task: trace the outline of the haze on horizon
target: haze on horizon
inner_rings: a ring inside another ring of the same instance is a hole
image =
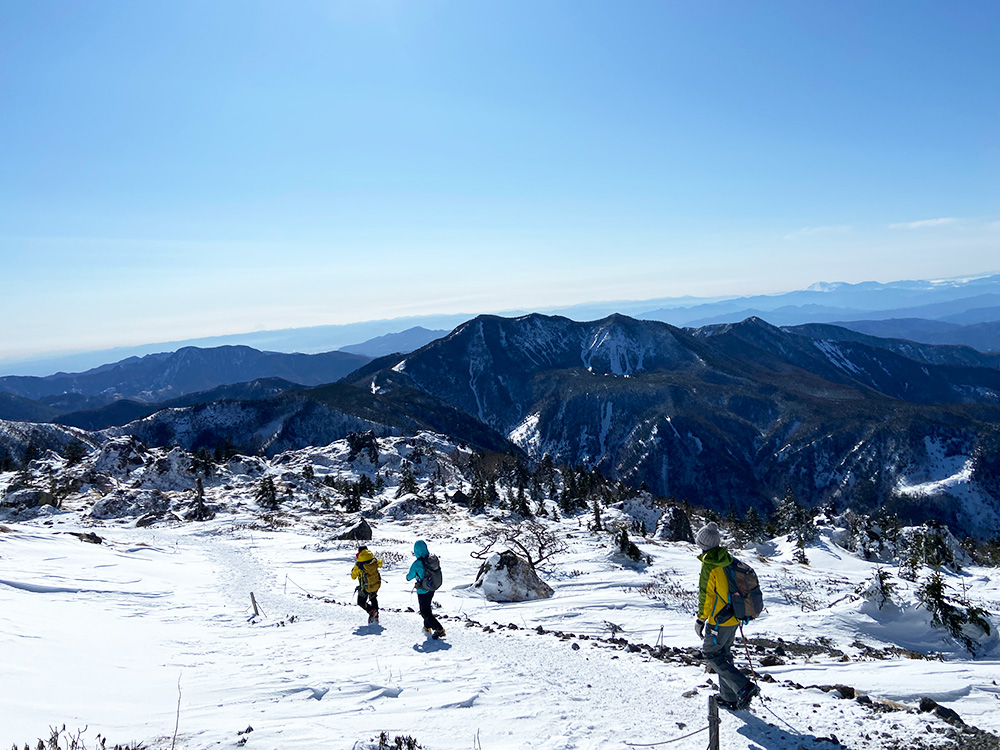
[[[773,3],[763,8],[741,4],[550,2],[473,3],[329,0],[147,4],[110,0],[95,3],[10,3],[0,26],[0,136],[5,162],[0,174],[0,357],[10,359],[54,352],[430,314],[546,309],[599,300],[729,296],[789,291],[820,282],[944,278],[995,271],[1000,237],[1000,133],[995,83],[1000,77],[1000,5],[982,0],[957,5]]]

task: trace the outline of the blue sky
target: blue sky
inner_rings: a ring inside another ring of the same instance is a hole
[[[102,2],[5,2],[0,13],[0,266],[0,358],[251,331],[438,313],[541,309],[591,300],[767,293],[801,288],[814,282],[946,277],[1000,270],[1000,87],[1000,3],[846,2],[441,2],[433,0]]]

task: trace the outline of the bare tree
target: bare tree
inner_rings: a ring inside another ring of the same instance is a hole
[[[503,547],[522,557],[533,570],[549,559],[568,550],[567,544],[547,527],[533,520],[523,520],[516,523],[494,525],[481,533],[476,539],[481,549],[470,554],[474,559],[484,559],[497,547]]]

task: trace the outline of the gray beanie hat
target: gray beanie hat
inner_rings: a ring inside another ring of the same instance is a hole
[[[715,522],[710,522],[696,533],[695,541],[700,548],[705,551],[721,546],[721,535],[718,527]]]

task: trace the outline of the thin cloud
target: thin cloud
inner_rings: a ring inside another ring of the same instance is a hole
[[[851,232],[851,226],[847,225],[831,225],[827,226],[806,227],[784,235],[784,240],[793,240],[817,236],[820,235],[843,234]]]
[[[949,217],[945,218],[941,218],[901,223],[889,224],[889,229],[917,230],[936,227],[945,225],[954,224],[960,220],[956,218]]]

